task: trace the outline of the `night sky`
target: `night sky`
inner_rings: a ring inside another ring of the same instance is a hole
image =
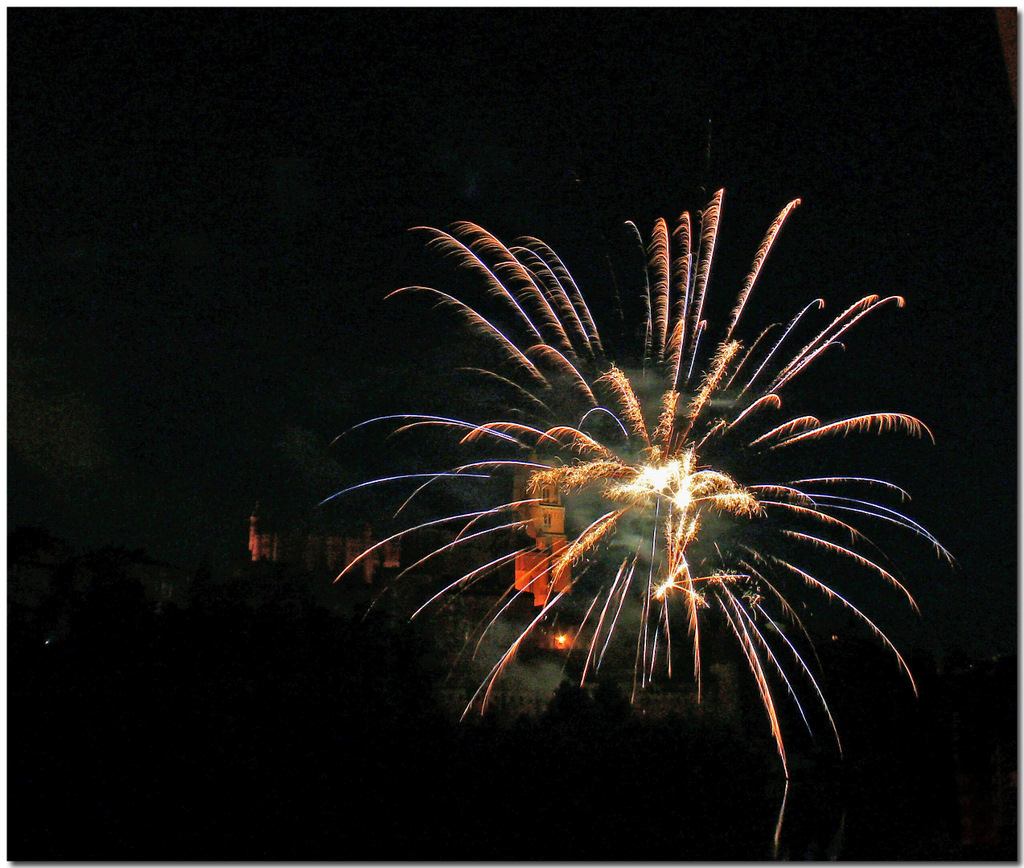
[[[257,500],[311,506],[373,463],[327,445],[343,429],[383,410],[417,412],[431,372],[442,371],[454,332],[439,331],[410,299],[381,302],[387,292],[410,283],[440,284],[446,272],[410,228],[472,219],[506,239],[535,234],[555,247],[590,296],[640,289],[619,255],[625,219],[648,232],[655,219],[698,209],[719,186],[726,190],[712,292],[731,299],[768,225],[791,198],[803,199],[781,234],[751,304],[782,320],[821,294],[833,316],[860,296],[902,294],[907,307],[883,311],[851,336],[840,365],[814,387],[819,410],[906,411],[929,424],[938,445],[892,439],[882,470],[914,494],[910,512],[952,551],[958,567],[946,570],[924,546],[908,543],[901,566],[924,614],[917,635],[928,646],[988,654],[1015,648],[1017,583],[1016,446],[1017,200],[1016,109],[993,10],[907,10],[476,9],[112,10],[22,8],[8,10],[8,524],[43,526],[81,548],[120,544],[187,568],[244,550],[249,512]]]

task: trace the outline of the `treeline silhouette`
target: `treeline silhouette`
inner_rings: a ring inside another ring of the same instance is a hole
[[[303,612],[275,603],[254,612],[243,603],[155,611],[126,584],[116,583],[87,595],[70,634],[60,641],[11,636],[9,698],[9,856],[15,860],[160,859],[601,859],[609,855],[763,855],[771,834],[769,814],[752,833],[744,824],[726,838],[695,842],[684,825],[727,821],[733,813],[765,814],[755,758],[712,731],[682,733],[668,724],[642,724],[631,716],[627,700],[615,690],[599,691],[595,699],[565,686],[540,720],[521,718],[509,727],[490,717],[455,723],[435,703],[433,658],[426,638],[414,625],[391,622],[384,616],[348,620],[315,607]]]
[[[427,626],[391,617],[386,610],[353,617],[332,612],[294,589],[253,600],[242,581],[220,583],[198,576],[189,605],[156,607],[139,586],[112,567],[110,576],[64,596],[62,621],[51,605],[9,613],[8,756],[8,856],[14,860],[596,860],[819,858],[946,858],[962,856],[949,732],[939,725],[942,698],[936,684],[922,678],[922,698],[885,687],[895,680],[886,656],[848,646],[831,661],[847,755],[796,740],[785,820],[775,841],[783,781],[763,715],[739,733],[708,718],[639,718],[620,687],[606,682],[589,692],[564,681],[542,715],[508,720],[492,714],[457,722],[439,703],[436,687],[446,674]]]

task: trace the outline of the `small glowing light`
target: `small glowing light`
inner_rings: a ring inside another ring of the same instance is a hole
[[[564,634],[561,634],[556,637],[556,643],[559,648],[565,647],[568,641],[568,637]]]

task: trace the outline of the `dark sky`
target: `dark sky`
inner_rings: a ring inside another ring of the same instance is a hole
[[[756,300],[781,320],[821,294],[832,312],[868,293],[904,295],[908,303],[851,338],[840,384],[822,402],[912,413],[930,425],[938,446],[896,445],[887,470],[916,495],[911,510],[958,558],[957,570],[943,570],[918,547],[908,577],[922,607],[926,640],[983,653],[1012,649],[1016,641],[1016,202],[1016,112],[992,10],[562,10],[530,9],[104,10],[21,8],[8,10],[8,321],[9,525],[41,524],[81,547],[118,543],[187,567],[245,545],[247,516],[256,500],[312,503],[366,470],[352,454],[325,451],[335,434],[384,408],[413,411],[424,387],[409,375],[443,359],[452,336],[427,329],[416,308],[380,300],[398,286],[444,279],[409,227],[472,219],[505,238],[532,233],[552,243],[584,283],[629,289],[611,239],[629,218],[642,227],[702,206],[709,191],[726,188],[716,274],[720,293],[742,279],[765,229],[790,198],[803,198],[770,258]]]

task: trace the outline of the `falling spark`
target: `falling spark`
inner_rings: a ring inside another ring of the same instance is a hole
[[[432,287],[410,286],[395,291],[428,295],[454,311],[491,348],[494,368],[467,369],[517,395],[507,418],[468,419],[412,414],[379,417],[371,422],[395,422],[393,436],[427,427],[449,431],[459,448],[495,450],[482,459],[428,473],[390,475],[345,490],[424,479],[401,507],[439,480],[454,484],[516,472],[527,479],[525,498],[415,524],[377,544],[347,566],[339,578],[381,545],[425,528],[464,523],[457,535],[406,569],[480,537],[509,540],[509,550],[446,584],[415,612],[506,567],[522,551],[523,509],[551,490],[568,503],[566,545],[531,571],[530,580],[546,580],[551,588],[536,614],[495,663],[465,707],[486,707],[498,681],[528,637],[556,609],[568,621],[550,641],[556,648],[584,650],[580,683],[600,669],[614,634],[636,617],[635,683],[648,684],[661,664],[671,676],[673,654],[670,606],[685,620],[699,699],[702,667],[701,643],[710,622],[735,639],[756,686],[784,769],[786,757],[779,703],[787,698],[811,730],[798,690],[801,684],[822,708],[838,744],[840,735],[823,692],[805,657],[811,636],[791,600],[798,595],[838,603],[883,643],[915,689],[909,668],[891,640],[851,599],[811,573],[823,554],[890,586],[917,606],[903,582],[860,548],[873,543],[852,521],[871,520],[897,527],[924,540],[951,563],[949,552],[916,521],[865,494],[873,491],[907,500],[907,492],[888,480],[842,474],[789,479],[777,476],[777,450],[798,453],[805,442],[891,432],[935,440],[923,422],[904,413],[876,412],[824,422],[812,415],[784,415],[793,381],[869,313],[903,298],[868,295],[848,307],[795,351],[791,339],[826,302],[815,298],[790,320],[761,329],[746,346],[741,319],[784,223],[801,200],[792,200],[771,224],[721,331],[705,318],[723,196],[720,189],[692,227],[689,213],[682,214],[673,233],[663,219],[655,222],[647,251],[642,376],[609,357],[590,307],[565,264],[547,244],[529,236],[508,247],[475,223],[460,222],[447,231],[418,227],[432,236],[428,244],[482,279],[484,294],[473,304]],[[516,586],[482,629],[485,634],[508,611],[516,597]],[[774,330],[782,331],[767,351],[759,345]],[[502,313],[494,322],[484,314],[488,304]],[[569,576],[565,587],[557,587],[556,576]],[[700,349],[717,332],[713,349]]]

